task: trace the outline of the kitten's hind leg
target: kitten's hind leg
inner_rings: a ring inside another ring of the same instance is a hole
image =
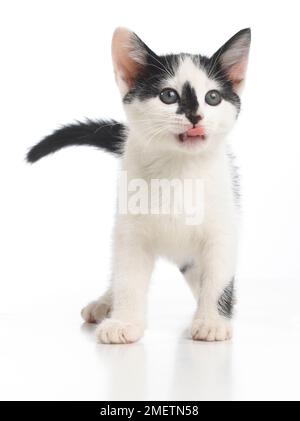
[[[90,323],[97,323],[108,317],[111,312],[112,306],[112,291],[110,286],[108,289],[98,300],[90,302],[87,306],[82,309],[81,315],[85,322]]]

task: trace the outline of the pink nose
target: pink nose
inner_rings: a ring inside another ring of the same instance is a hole
[[[191,115],[188,117],[192,124],[196,125],[197,123],[203,119],[203,116],[201,115]]]

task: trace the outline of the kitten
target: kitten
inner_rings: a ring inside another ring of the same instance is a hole
[[[146,298],[148,286],[155,261],[158,256],[166,257],[178,266],[195,296],[197,306],[190,330],[193,340],[219,341],[228,339],[232,336],[231,320],[233,304],[234,280],[236,262],[238,210],[235,191],[235,177],[225,138],[234,125],[240,110],[240,94],[245,80],[251,36],[250,29],[241,30],[228,41],[210,58],[199,55],[185,54],[158,56],[133,33],[123,28],[118,28],[113,35],[112,46],[112,56],[117,83],[119,87],[128,121],[127,126],[113,121],[89,121],[65,126],[47,137],[29,151],[27,156],[28,162],[33,162],[50,153],[69,145],[95,145],[122,157],[122,174],[126,174],[128,184],[140,179],[149,185],[153,180],[201,180],[203,188],[201,205],[204,210],[201,223],[189,224],[183,215],[140,212],[117,212],[114,234],[112,277],[111,285],[105,294],[82,310],[83,319],[88,322],[100,322],[96,332],[98,340],[104,343],[132,343],[142,337],[145,327]]]

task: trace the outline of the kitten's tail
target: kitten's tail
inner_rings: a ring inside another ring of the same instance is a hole
[[[100,120],[94,121],[88,120],[85,122],[79,122],[64,126],[46,137],[28,151],[26,158],[28,162],[33,163],[45,156],[67,146],[78,145],[84,145],[95,146],[118,155],[122,155],[126,134],[125,135],[126,126],[113,120]]]

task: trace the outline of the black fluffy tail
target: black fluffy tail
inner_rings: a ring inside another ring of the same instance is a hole
[[[85,122],[79,122],[65,126],[53,132],[29,150],[26,157],[28,162],[33,163],[37,161],[41,158],[62,148],[67,146],[78,145],[84,145],[95,146],[119,155],[122,154],[124,142],[125,142],[125,127],[124,125],[113,120],[102,120],[94,121],[88,120]]]

